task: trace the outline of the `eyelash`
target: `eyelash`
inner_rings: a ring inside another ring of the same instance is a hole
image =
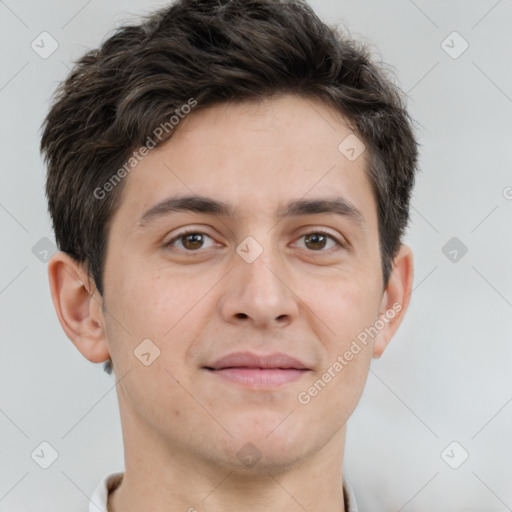
[[[193,229],[189,229],[180,233],[164,244],[164,247],[170,247],[177,241],[186,236],[190,234],[196,234],[205,235],[213,240],[213,237],[202,231]],[[347,246],[331,234],[325,231],[319,230],[314,230],[303,234],[299,238],[299,239],[308,235],[317,234],[323,235],[332,240],[336,243],[337,247],[331,249],[337,250],[341,248],[345,248]],[[308,252],[314,253],[316,252],[320,253],[329,251],[329,249],[321,249],[317,250],[309,250]],[[198,253],[201,249],[194,250],[180,249],[188,253]]]

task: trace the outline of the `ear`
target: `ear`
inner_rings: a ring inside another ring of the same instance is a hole
[[[375,338],[373,349],[373,358],[379,358],[397,330],[402,321],[409,304],[410,298],[412,292],[413,276],[413,256],[412,251],[407,245],[402,245],[394,260],[388,284],[383,294],[379,312],[380,320],[384,325]]]
[[[107,360],[110,356],[106,340],[104,325],[104,319],[102,310],[103,300],[93,283],[92,279],[86,273],[82,265],[65,253],[59,251],[50,260],[48,264],[48,273],[52,298],[57,315],[61,325],[66,334],[85,358],[92,362],[97,363]]]

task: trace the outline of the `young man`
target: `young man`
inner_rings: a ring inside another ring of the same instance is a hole
[[[417,161],[417,146],[401,94],[370,59],[365,48],[323,24],[305,2],[271,0],[182,0],[134,25],[122,27],[98,49],[85,54],[62,85],[45,122],[41,146],[48,166],[47,195],[59,251],[48,264],[53,303],[65,333],[88,361],[112,363],[116,376],[125,454],[125,472],[107,474],[91,498],[90,509],[113,512],[156,511],[356,511],[356,502],[342,471],[346,425],[362,394],[372,357],[380,357],[401,322],[409,302],[413,276],[412,250],[402,244]]]

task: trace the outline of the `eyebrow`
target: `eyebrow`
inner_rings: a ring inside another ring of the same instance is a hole
[[[165,199],[153,206],[143,213],[138,222],[138,227],[143,227],[158,218],[166,216],[172,213],[187,211],[199,213],[218,215],[235,220],[238,209],[226,203],[209,197],[196,195],[170,197]],[[278,209],[275,214],[276,220],[284,217],[317,214],[337,214],[349,219],[362,228],[365,223],[364,215],[350,202],[340,197],[332,198],[310,199],[293,200]]]

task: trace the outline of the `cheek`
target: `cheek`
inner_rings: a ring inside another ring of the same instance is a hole
[[[130,279],[119,280],[116,292],[116,301],[112,308],[113,314],[108,320],[109,328],[109,341],[113,346],[119,368],[126,370],[142,366],[141,361],[136,359],[134,352],[140,352],[139,346],[147,348],[152,355],[153,351],[157,356],[148,368],[151,375],[170,379],[172,374],[177,380],[184,376],[185,368],[193,357],[192,351],[201,338],[206,322],[215,314],[214,310],[216,303],[206,297],[208,291],[217,280],[204,277],[204,279],[191,279],[190,275],[181,275],[174,271],[172,276],[167,268],[152,272],[132,274]],[[142,344],[147,338],[153,343]]]
[[[115,303],[113,309],[118,317],[123,319],[133,336],[143,339],[147,338],[164,339],[189,322],[190,317],[194,316],[194,310],[200,299],[204,294],[206,285],[199,280],[192,279],[188,276],[182,276],[175,272],[171,274],[167,268],[145,268],[142,263],[138,270],[131,272],[119,273],[114,283]]]
[[[381,298],[374,279],[368,279],[364,276],[350,275],[346,274],[338,278],[334,277],[324,281],[317,285],[304,288],[303,293],[304,301],[308,306],[322,321],[324,335],[318,334],[320,339],[327,337],[330,346],[341,350],[364,329],[374,323],[377,317]]]
[[[348,275],[339,279],[324,283],[321,287],[309,288],[307,294],[307,304],[322,321],[317,323],[319,331],[316,333],[323,346],[323,354],[321,367],[303,390],[305,394],[301,403],[308,401],[317,404],[310,408],[311,412],[318,407],[318,411],[329,404],[327,415],[332,413],[332,421],[344,421],[354,409],[362,393],[367,377],[372,356],[373,340],[366,330],[376,322],[380,297],[375,280]]]
[[[367,379],[372,353],[372,342],[363,343],[353,337],[342,335],[326,340],[326,353],[325,362],[304,386],[300,390],[297,400],[308,418],[322,418],[327,429],[338,430],[348,419],[354,410],[361,397]]]
[[[164,272],[140,272],[118,279],[110,294],[112,315],[106,316],[107,334],[115,362],[116,374],[120,377],[129,372],[126,378],[122,380],[123,397],[137,413],[152,421],[155,429],[164,429],[170,418],[187,417],[187,410],[194,405],[180,383],[184,381],[186,388],[187,350],[199,338],[202,328],[200,319],[212,313],[206,310],[207,303],[198,300],[206,291],[189,279],[165,277]]]

